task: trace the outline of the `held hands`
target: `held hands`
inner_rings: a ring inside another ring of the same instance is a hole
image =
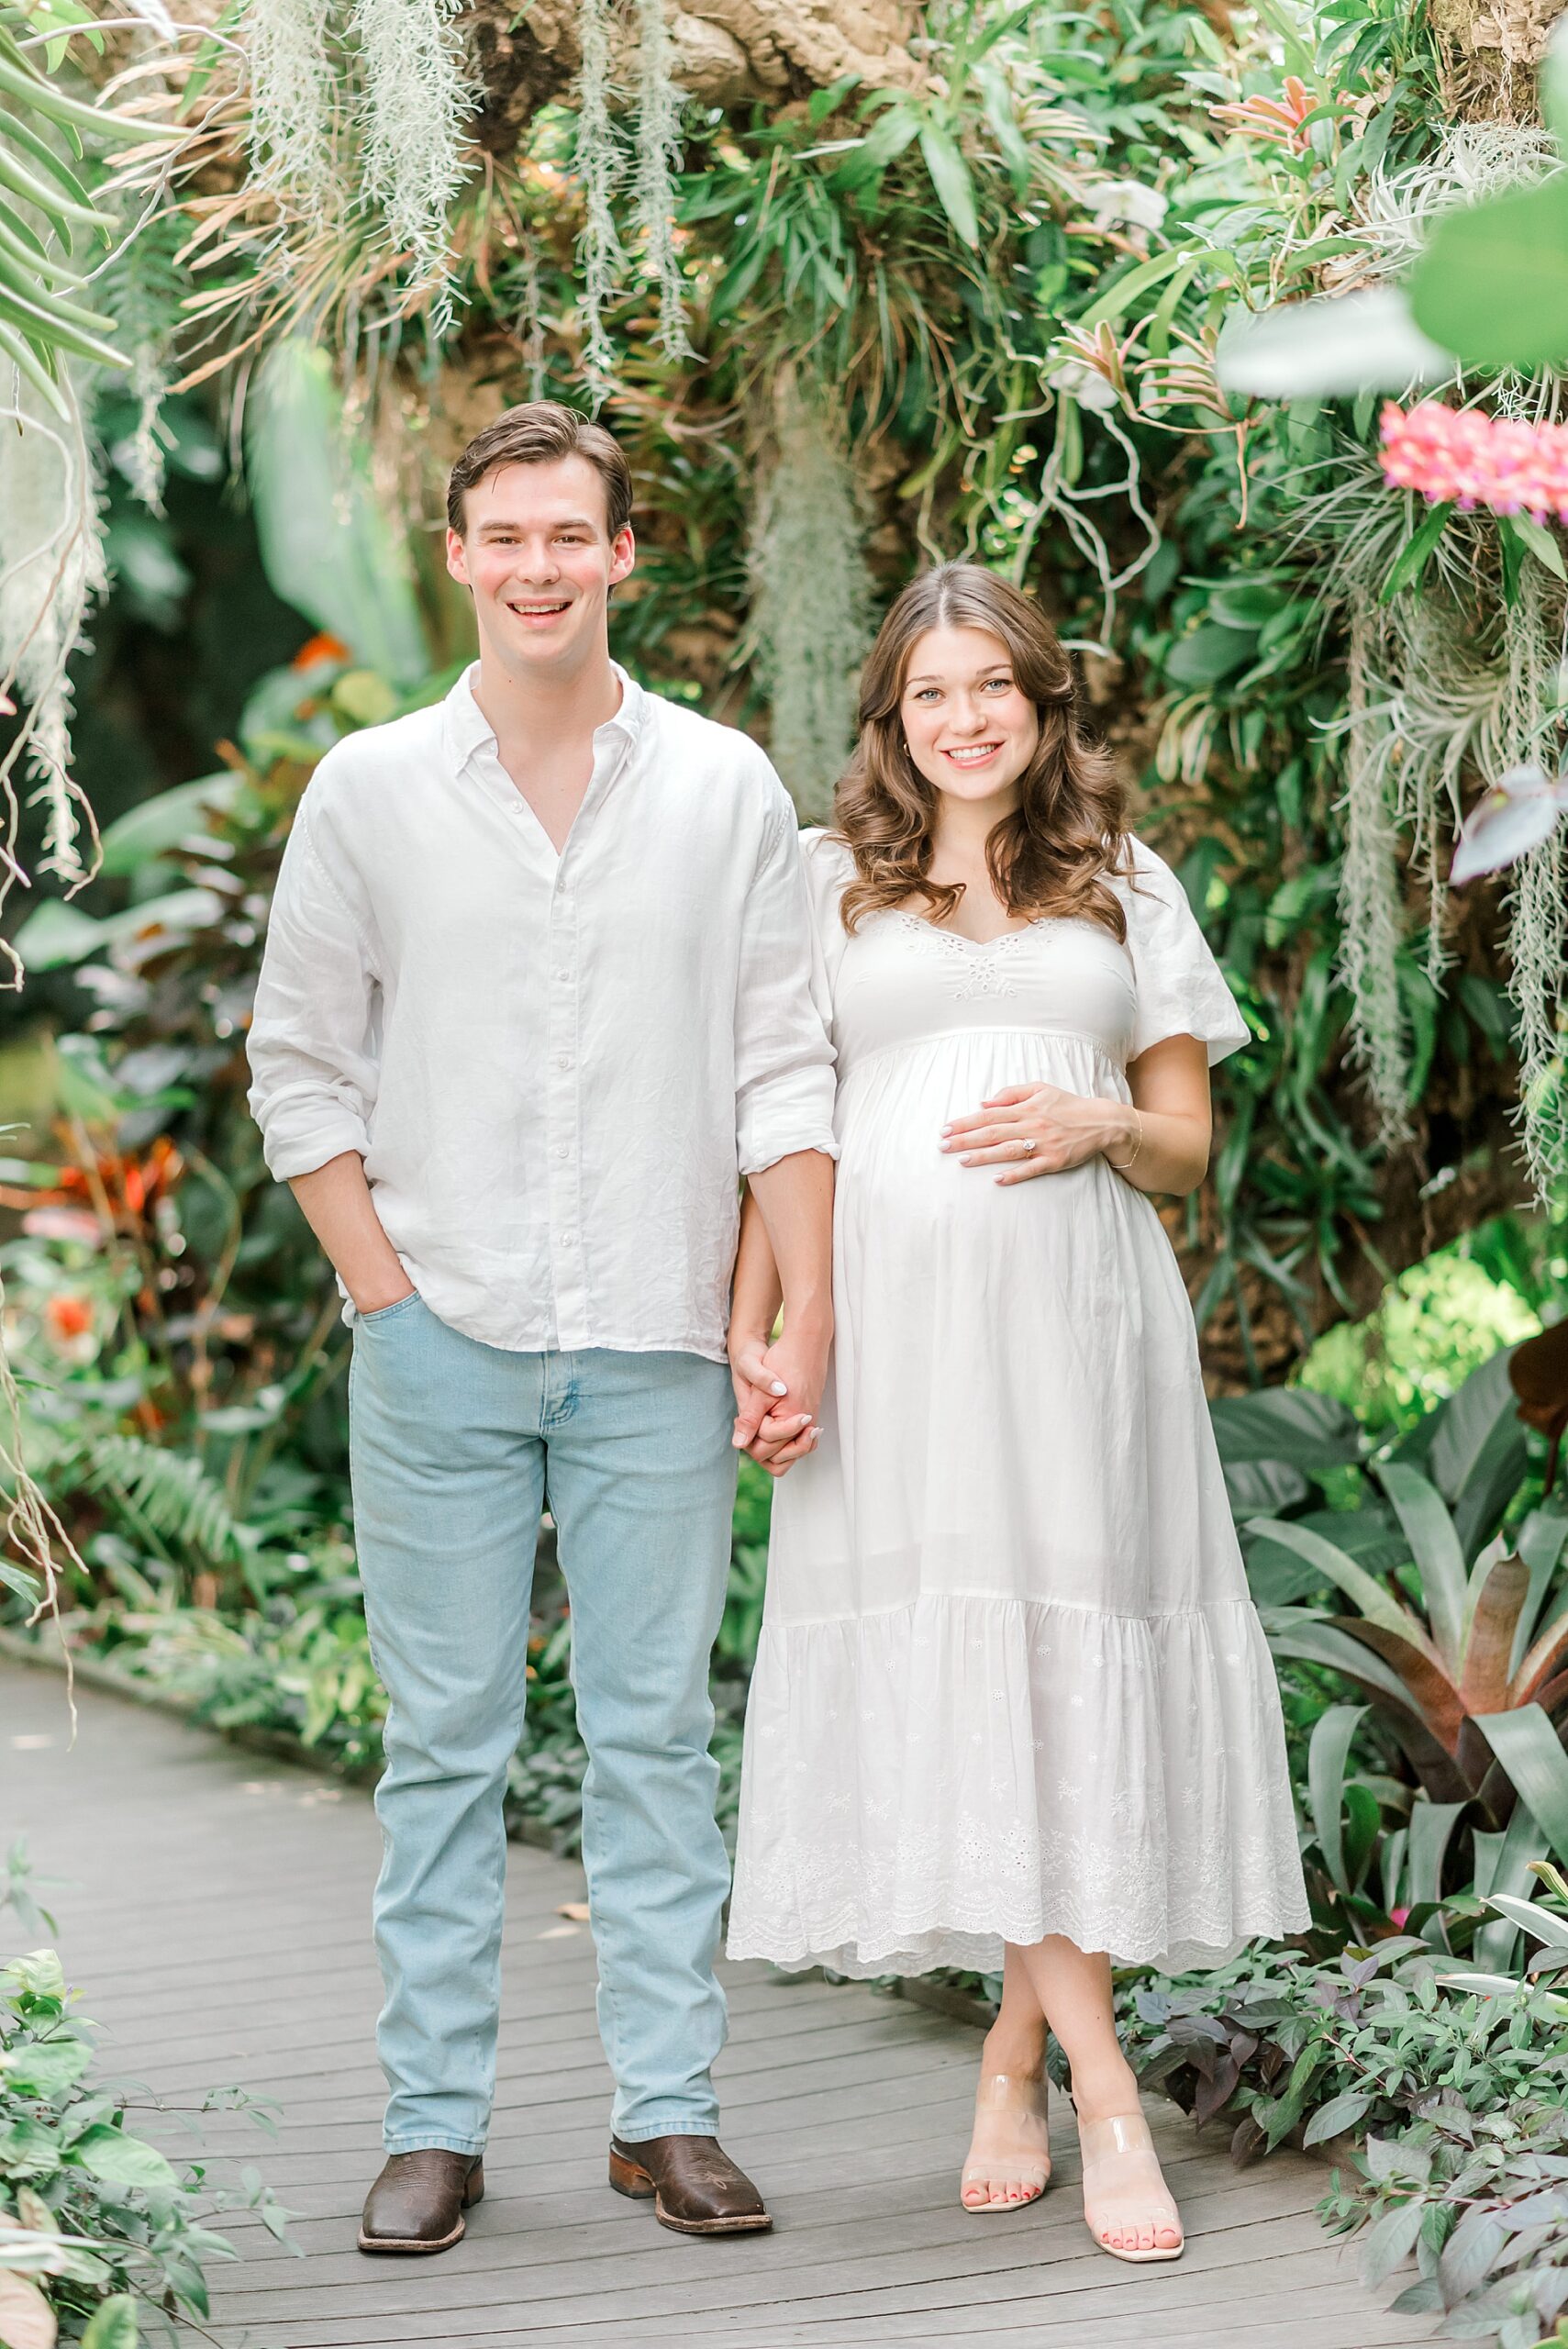
[[[995,1180],[1004,1186],[1073,1168],[1103,1152],[1109,1161],[1127,1160],[1136,1139],[1136,1112],[1121,1102],[1078,1096],[1050,1084],[1012,1086],[988,1098],[980,1113],[954,1119],[943,1129],[942,1152],[960,1154],[962,1165],[1002,1165]]]
[[[765,1336],[731,1330],[728,1353],[738,1412],[731,1442],[776,1478],[816,1448],[820,1433],[816,1416],[826,1375],[831,1331],[796,1334],[787,1327],[777,1341],[770,1345]]]

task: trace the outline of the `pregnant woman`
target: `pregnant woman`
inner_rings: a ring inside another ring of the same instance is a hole
[[[1049,2177],[1044,2054],[1048,2022],[1070,2063],[1088,2226],[1121,2259],[1174,2259],[1183,2239],[1113,2022],[1110,1962],[1214,1963],[1251,1935],[1283,1936],[1307,1924],[1274,1671],[1246,1585],[1204,1398],[1192,1309],[1150,1194],[1184,1195],[1204,1178],[1211,1134],[1207,1069],[1248,1032],[1170,869],[1131,836],[1107,759],[1080,730],[1068,659],[1036,607],[980,567],[952,563],[915,580],[891,610],[864,671],[860,748],[838,795],[835,829],[805,836],[822,1003],[839,1055],[834,1372],[816,1429],[793,1414],[766,1353],[779,1292],[763,1226],[747,1205],[730,1332],[742,1440],[784,1478],[776,1496],[764,1623],[750,1702],[729,1954],[862,1976],[1003,1965],[1003,2004],[985,2044],[962,2204],[991,2212],[1035,2199]]]

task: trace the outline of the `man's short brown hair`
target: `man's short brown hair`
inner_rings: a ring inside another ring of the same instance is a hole
[[[607,430],[558,402],[532,401],[509,408],[473,438],[459,457],[450,475],[447,507],[450,527],[462,537],[465,527],[464,510],[466,492],[489,473],[506,465],[553,462],[574,455],[583,457],[599,474],[605,488],[608,533],[612,541],[627,527],[632,511],[633,491],[630,471],[621,449]]]

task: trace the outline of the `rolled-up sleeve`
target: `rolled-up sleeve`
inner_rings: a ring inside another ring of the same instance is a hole
[[[279,1182],[313,1171],[346,1151],[366,1153],[377,1083],[375,1025],[377,985],[369,942],[350,907],[344,881],[331,873],[331,841],[319,839],[310,805],[314,783],[300,806],[284,855],[275,890],[247,1049],[253,1080],[248,1102],[261,1132],[265,1164]]]
[[[759,1173],[786,1155],[809,1149],[836,1158],[834,1052],[812,989],[812,927],[794,808],[770,769],[767,819],[744,909],[735,1016],[736,1119],[740,1171],[744,1176]]]

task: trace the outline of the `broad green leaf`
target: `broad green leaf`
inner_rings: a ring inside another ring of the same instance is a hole
[[[1568,44],[1561,20],[1548,43],[1538,78],[1537,95],[1539,108],[1561,151],[1568,157]]]
[[[1348,1894],[1351,1888],[1345,1867],[1342,1842],[1342,1810],[1345,1790],[1345,1769],[1351,1741],[1368,1707],[1340,1705],[1327,1709],[1313,1730],[1308,1754],[1308,1795],[1315,1832],[1331,1879],[1340,1892]]]
[[[1507,525],[1549,572],[1561,580],[1568,578],[1562,548],[1549,529],[1529,514],[1521,512],[1506,518]]]
[[[919,128],[919,144],[935,190],[951,224],[962,240],[973,248],[978,248],[980,233],[973,184],[967,163],[952,136],[933,122],[927,122]]]
[[[1418,584],[1432,551],[1442,534],[1455,507],[1451,499],[1432,506],[1414,533],[1393,561],[1379,593],[1379,602],[1387,603],[1406,586]]]
[[[37,971],[76,964],[118,942],[157,929],[177,931],[208,928],[222,918],[227,909],[223,898],[211,890],[191,888],[171,892],[96,919],[61,899],[45,900],[20,927],[13,942],[26,967]]]
[[[114,2126],[100,2124],[91,2128],[76,2140],[71,2150],[72,2160],[103,2182],[165,2194],[177,2190],[178,2180],[167,2159],[154,2147]]]
[[[1252,1462],[1225,1463],[1222,1470],[1233,1516],[1243,1517],[1263,1513],[1275,1514],[1310,1497],[1311,1488],[1305,1475],[1295,1466],[1276,1459]]]
[[[1427,2205],[1418,2194],[1387,2210],[1378,2219],[1362,2240],[1359,2257],[1362,2285],[1375,2289],[1411,2252],[1419,2234]]]
[[[14,1988],[41,1998],[63,1999],[66,1987],[63,1971],[58,1954],[53,1949],[41,1949],[10,1961],[0,1974],[0,1986],[8,1990]]]
[[[136,2349],[139,2339],[135,2302],[130,2294],[120,2294],[103,2303],[94,2315],[83,2337],[82,2349]]]
[[[1210,1418],[1223,1464],[1277,1460],[1305,1470],[1336,1467],[1359,1459],[1362,1446],[1358,1422],[1348,1408],[1337,1398],[1305,1388],[1273,1388],[1241,1397],[1222,1398],[1209,1404]]]
[[[1468,1807],[1466,1802],[1438,1803],[1421,1798],[1411,1805],[1406,1856],[1406,1898],[1410,1906],[1440,1899],[1443,1858],[1455,1824]]]
[[[1119,319],[1137,302],[1186,262],[1188,255],[1180,248],[1173,248],[1139,262],[1102,293],[1078,316],[1077,324],[1090,328],[1103,321]]]
[[[0,2085],[21,2093],[49,2098],[75,2084],[92,2065],[93,2050],[87,2043],[71,2037],[18,2045],[0,2058]]]
[[[61,2147],[57,2129],[20,2116],[0,2130],[0,2172],[8,2181],[24,2176],[46,2177],[59,2170],[61,2163]]]
[[[1568,1950],[1568,1920],[1529,1900],[1507,1895],[1491,1895],[1487,1904],[1543,1943]]]
[[[1471,1559],[1493,1531],[1523,1475],[1527,1454],[1527,1440],[1507,1372],[1514,1348],[1505,1346],[1480,1366],[1436,1411],[1426,1467],[1452,1512],[1466,1559]]]
[[[1353,2127],[1371,2108],[1373,2099],[1370,2094],[1350,2091],[1341,2094],[1319,2108],[1308,2122],[1304,2132],[1304,2145],[1311,2146]]]
[[[1407,1465],[1390,1461],[1378,1474],[1405,1532],[1420,1578],[1430,1626],[1440,1652],[1451,1669],[1458,1665],[1465,1632],[1467,1572],[1454,1526],[1438,1491],[1428,1480]]]
[[[350,647],[361,663],[408,687],[419,683],[430,665],[406,544],[374,489],[362,440],[348,433],[328,352],[296,340],[275,344],[263,362],[246,406],[246,456],[263,565],[274,593]]]
[[[1539,185],[1508,191],[1438,217],[1410,275],[1411,307],[1418,328],[1470,366],[1534,372],[1568,361],[1568,174]]]
[[[1329,1582],[1345,1593],[1366,1619],[1419,1647],[1422,1643],[1421,1626],[1381,1586],[1336,1544],[1298,1525],[1284,1520],[1258,1519],[1251,1520],[1245,1530],[1253,1536],[1270,1538],[1306,1559]]]
[[[241,778],[234,773],[226,771],[171,788],[136,806],[104,829],[102,872],[109,876],[128,874],[174,848],[182,840],[202,831],[202,814],[208,807],[220,808],[232,802],[241,786]]]
[[[1167,675],[1188,687],[1213,685],[1240,671],[1251,661],[1256,646],[1255,633],[1205,621],[1188,634],[1176,639],[1163,662]]]
[[[1518,1671],[1533,1638],[1545,1598],[1555,1575],[1568,1533],[1568,1517],[1548,1508],[1531,1510],[1517,1535],[1517,1552],[1529,1569],[1530,1580],[1518,1626],[1508,1669],[1511,1676]]]
[[[1380,1509],[1370,1508],[1351,1511],[1312,1510],[1288,1521],[1322,1534],[1380,1579],[1405,1562],[1407,1553],[1403,1536]],[[1257,1604],[1284,1607],[1322,1589],[1323,1576],[1298,1555],[1270,1542],[1249,1538],[1243,1547],[1249,1579]],[[1226,1478],[1235,1508],[1234,1477],[1251,1471],[1226,1469]]]
[[[1532,1704],[1503,1712],[1475,1717],[1476,1724],[1558,1857],[1568,1856],[1568,1759],[1552,1722],[1540,1705]]]
[[[1308,1610],[1292,1607],[1273,1607],[1260,1604],[1259,1611],[1272,1653],[1279,1657],[1298,1659],[1329,1666],[1361,1685],[1375,1689],[1386,1701],[1414,1714],[1417,1709],[1408,1690],[1379,1655],[1337,1626],[1323,1621]]]

